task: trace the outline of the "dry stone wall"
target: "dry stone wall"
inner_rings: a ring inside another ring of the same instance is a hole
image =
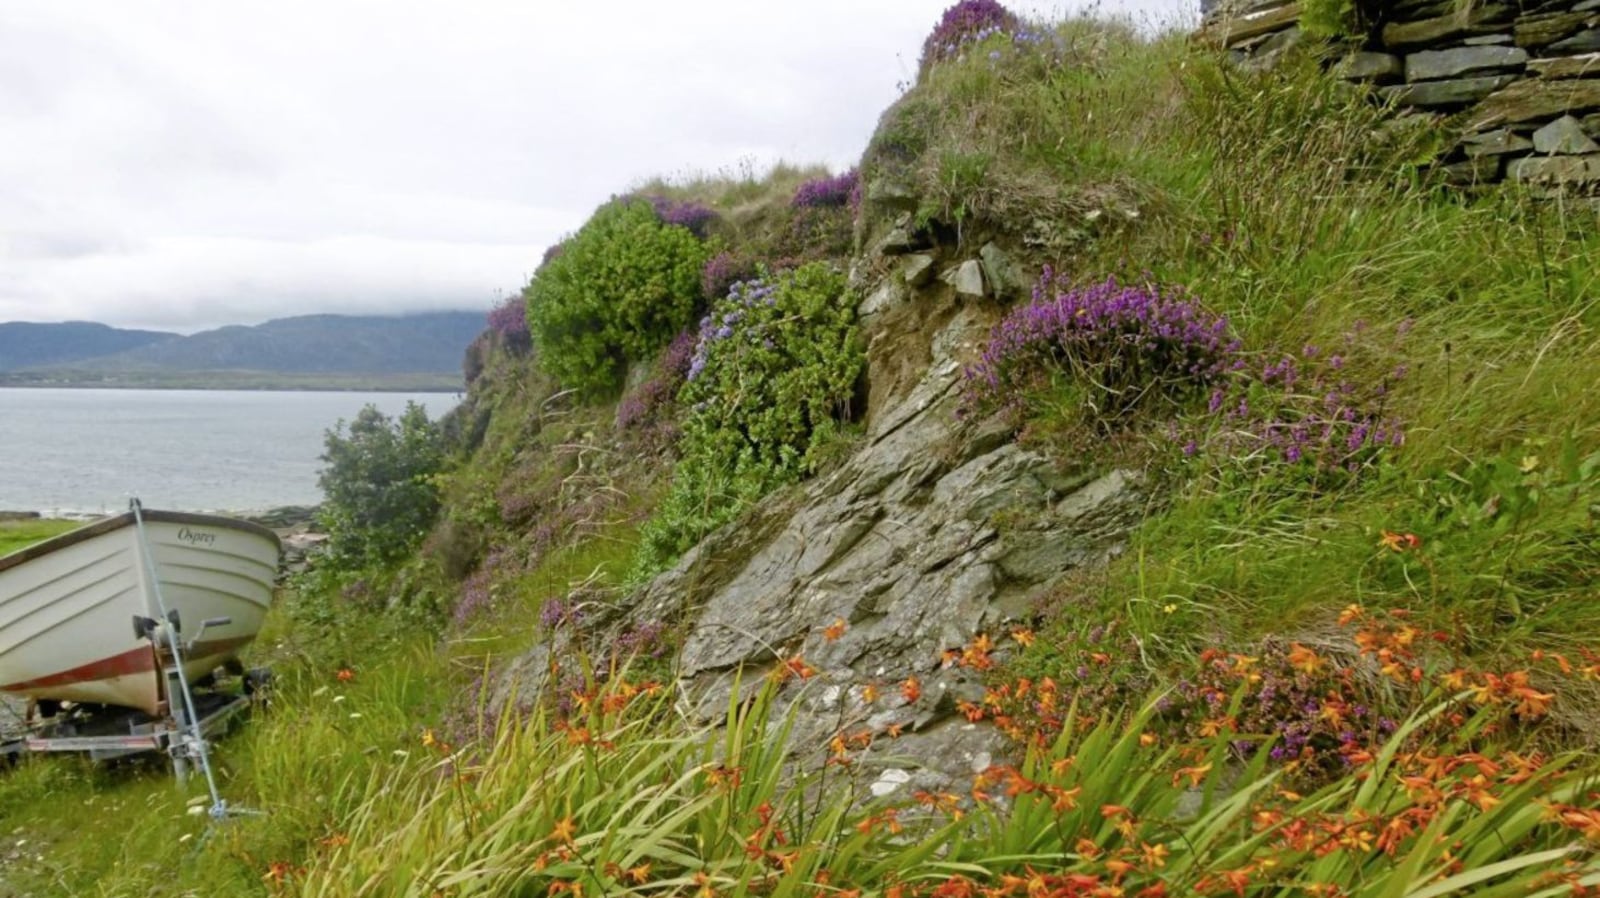
[[[1341,78],[1374,87],[1377,96],[1409,114],[1430,116],[1455,137],[1439,164],[1453,183],[1470,185],[1513,179],[1541,192],[1600,196],[1600,0],[1511,0],[1398,0],[1364,4],[1364,32],[1334,45],[1329,57],[1330,72]],[[1301,22],[1307,3],[1284,0],[1225,0],[1209,4],[1200,38],[1225,48],[1235,61],[1246,66],[1266,66],[1289,48],[1306,41]]]

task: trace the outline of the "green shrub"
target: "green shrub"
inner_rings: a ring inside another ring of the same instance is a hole
[[[864,365],[864,353],[855,323],[855,301],[847,292],[844,275],[824,263],[813,263],[779,276],[773,284],[755,281],[736,284],[703,321],[680,402],[688,409],[679,446],[682,455],[669,493],[645,529],[636,574],[642,576],[657,572],[708,533],[731,520],[772,489],[815,471],[818,451],[838,433],[838,422],[847,418],[855,385]]]
[[[335,429],[325,432],[324,468],[319,475],[319,485],[325,494],[320,517],[329,534],[327,558],[338,569],[354,570],[374,564],[391,565],[404,560],[421,541],[431,527],[440,505],[435,476],[444,468],[441,432],[422,406],[410,402],[403,413],[393,420],[369,404],[347,426],[341,421]]]
[[[1345,37],[1355,34],[1359,26],[1358,15],[1355,0],[1307,0],[1301,18],[1301,27],[1311,36],[1324,39]]]
[[[564,385],[592,395],[616,389],[628,362],[649,357],[691,322],[700,293],[700,275],[708,250],[687,228],[664,224],[648,202],[641,200],[615,200],[601,207],[575,235],[565,242],[563,251],[540,268],[523,292],[527,304],[529,324],[540,365]]]

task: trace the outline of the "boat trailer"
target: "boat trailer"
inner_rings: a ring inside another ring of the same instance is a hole
[[[200,762],[196,738],[204,739],[225,729],[231,720],[252,707],[259,697],[248,690],[245,694],[195,692],[194,697],[198,728],[173,717],[156,718],[136,709],[107,707],[92,713],[75,713],[64,710],[58,717],[34,721],[25,729],[9,733],[0,742],[0,757],[12,761],[27,753],[80,753],[97,762],[156,752],[166,753],[171,759],[175,776],[180,785],[184,784],[194,766]]]

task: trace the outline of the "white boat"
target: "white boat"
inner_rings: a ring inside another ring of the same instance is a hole
[[[166,629],[162,607],[177,618],[185,678],[191,683],[236,658],[239,650],[255,638],[271,600],[281,550],[277,535],[263,526],[219,516],[149,510],[129,510],[0,557],[0,690],[37,699],[126,706],[164,717],[180,700],[169,696],[158,646]]]

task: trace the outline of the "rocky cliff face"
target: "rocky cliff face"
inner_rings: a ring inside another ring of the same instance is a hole
[[[1013,443],[1007,430],[992,422],[965,421],[958,413],[962,371],[1000,311],[989,295],[1002,279],[998,247],[963,253],[925,246],[920,254],[898,255],[905,247],[892,241],[891,255],[871,254],[859,267],[884,273],[868,285],[861,312],[869,341],[869,414],[863,438],[832,472],[769,498],[742,521],[707,538],[672,568],[599,619],[585,619],[585,632],[602,644],[667,620],[681,622],[684,639],[677,671],[690,713],[707,722],[725,713],[732,690],[755,690],[765,675],[791,673],[781,697],[796,711],[794,745],[821,754],[833,736],[875,737],[875,747],[855,768],[880,795],[899,787],[939,789],[988,765],[1006,740],[992,728],[973,727],[958,713],[957,703],[982,699],[981,671],[942,662],[943,653],[988,636],[1004,654],[1012,627],[1025,623],[1035,600],[1073,570],[1098,565],[1117,554],[1148,500],[1140,475],[1128,470],[1070,471]],[[529,694],[562,644],[540,646],[504,677],[500,695]],[[863,698],[869,685],[880,697]]]
[[[1544,192],[1600,197],[1600,0],[1524,0],[1520,2],[1459,2],[1455,0],[1402,0],[1384,4],[1365,3],[1365,30],[1336,45],[1329,61],[1336,76],[1375,87],[1377,97],[1411,114],[1428,117],[1453,138],[1439,162],[1452,182],[1470,185],[1512,179]],[[1241,64],[1262,66],[1305,39],[1301,24],[1308,4],[1283,0],[1238,0],[1213,4],[1200,36],[1224,47]]]

